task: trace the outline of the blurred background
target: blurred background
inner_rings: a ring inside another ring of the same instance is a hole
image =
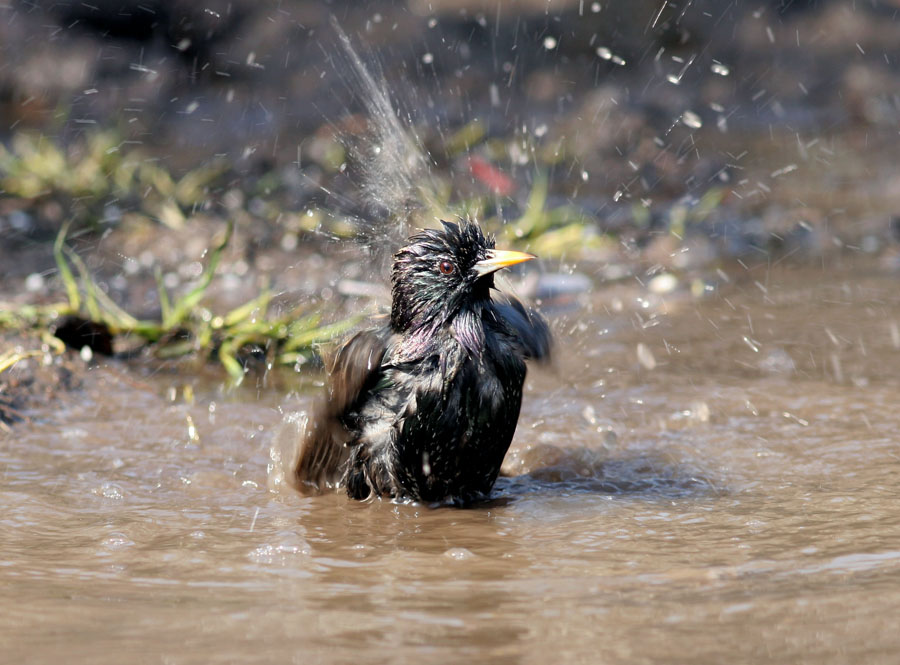
[[[531,214],[512,235],[544,254],[610,261],[622,248],[645,251],[695,234],[705,253],[782,250],[826,251],[838,240],[871,249],[890,240],[900,189],[892,153],[898,133],[900,30],[892,1],[593,2],[586,0],[445,0],[398,2],[107,1],[42,3],[11,0],[0,8],[0,237],[4,254],[0,267],[5,283],[50,268],[35,242],[55,235],[65,219],[92,232],[82,243],[112,230],[117,252],[140,259],[126,237],[145,225],[163,233],[190,228],[196,238],[210,216],[234,218],[249,268],[257,251],[358,233],[341,223],[408,214],[399,202],[417,197],[396,172],[427,182],[448,214],[468,211],[513,225],[538,203],[548,215]],[[411,151],[384,156],[372,174],[370,146],[401,142],[377,96],[380,90],[425,159],[420,170],[410,169]],[[154,261],[174,266],[185,246],[156,251],[151,240],[138,272]],[[341,28],[372,75],[375,88],[363,81],[336,34]]]

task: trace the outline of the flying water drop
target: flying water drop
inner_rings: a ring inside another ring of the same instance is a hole
[[[684,125],[693,129],[698,129],[702,127],[702,120],[698,114],[692,111],[688,110],[682,114],[681,120]]]

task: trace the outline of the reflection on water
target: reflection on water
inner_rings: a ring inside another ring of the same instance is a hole
[[[284,412],[302,411],[308,400],[271,391],[224,395],[211,391],[190,405],[168,399],[165,380],[124,381],[121,368],[100,369],[84,393],[72,394],[0,443],[0,582],[4,587],[0,644],[9,662],[57,659],[191,663],[226,662],[483,662],[502,663],[670,661],[684,654],[692,662],[894,662],[900,643],[894,627],[900,606],[900,509],[897,502],[900,351],[894,318],[900,299],[893,278],[860,267],[854,271],[780,271],[734,279],[704,301],[677,294],[645,301],[646,293],[624,285],[599,291],[583,311],[560,323],[560,353],[554,371],[531,374],[517,438],[492,502],[467,510],[347,501],[343,496],[304,497],[286,490],[269,491],[270,448]]]

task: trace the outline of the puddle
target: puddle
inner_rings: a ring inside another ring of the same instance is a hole
[[[892,625],[900,600],[900,513],[897,509],[900,351],[894,318],[900,299],[893,276],[868,265],[834,265],[828,268],[726,269],[728,279],[700,300],[678,289],[666,296],[652,296],[638,284],[599,288],[575,311],[557,318],[558,354],[552,369],[531,371],[517,435],[492,502],[466,510],[349,501],[340,495],[311,498],[269,489],[270,448],[284,414],[303,411],[310,399],[270,388],[226,394],[197,385],[193,405],[169,400],[173,374],[122,382],[123,367],[99,368],[82,391],[69,392],[0,442],[0,540],[5,652],[10,660],[105,660],[138,652],[147,662],[351,662],[363,652],[398,663],[443,663],[463,657],[495,663],[658,661],[691,652],[693,662],[892,662],[900,645]]]

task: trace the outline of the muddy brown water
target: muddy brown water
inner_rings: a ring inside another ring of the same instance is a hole
[[[169,387],[185,383],[185,376],[161,375],[137,378],[123,366],[100,367],[84,391],[69,395],[0,442],[0,583],[3,588],[0,639],[4,662],[164,662],[429,663],[666,662],[893,663],[900,659],[900,433],[900,295],[896,275],[875,264],[832,261],[816,267],[728,268],[729,279],[700,300],[682,289],[665,296],[651,295],[637,283],[595,289],[579,311],[557,316],[558,354],[553,368],[531,372],[519,430],[494,502],[466,510],[350,501],[339,495],[304,499],[286,488],[270,489],[270,451],[284,415],[305,409],[309,397],[248,387],[230,395],[198,384],[193,405],[169,396]]]

